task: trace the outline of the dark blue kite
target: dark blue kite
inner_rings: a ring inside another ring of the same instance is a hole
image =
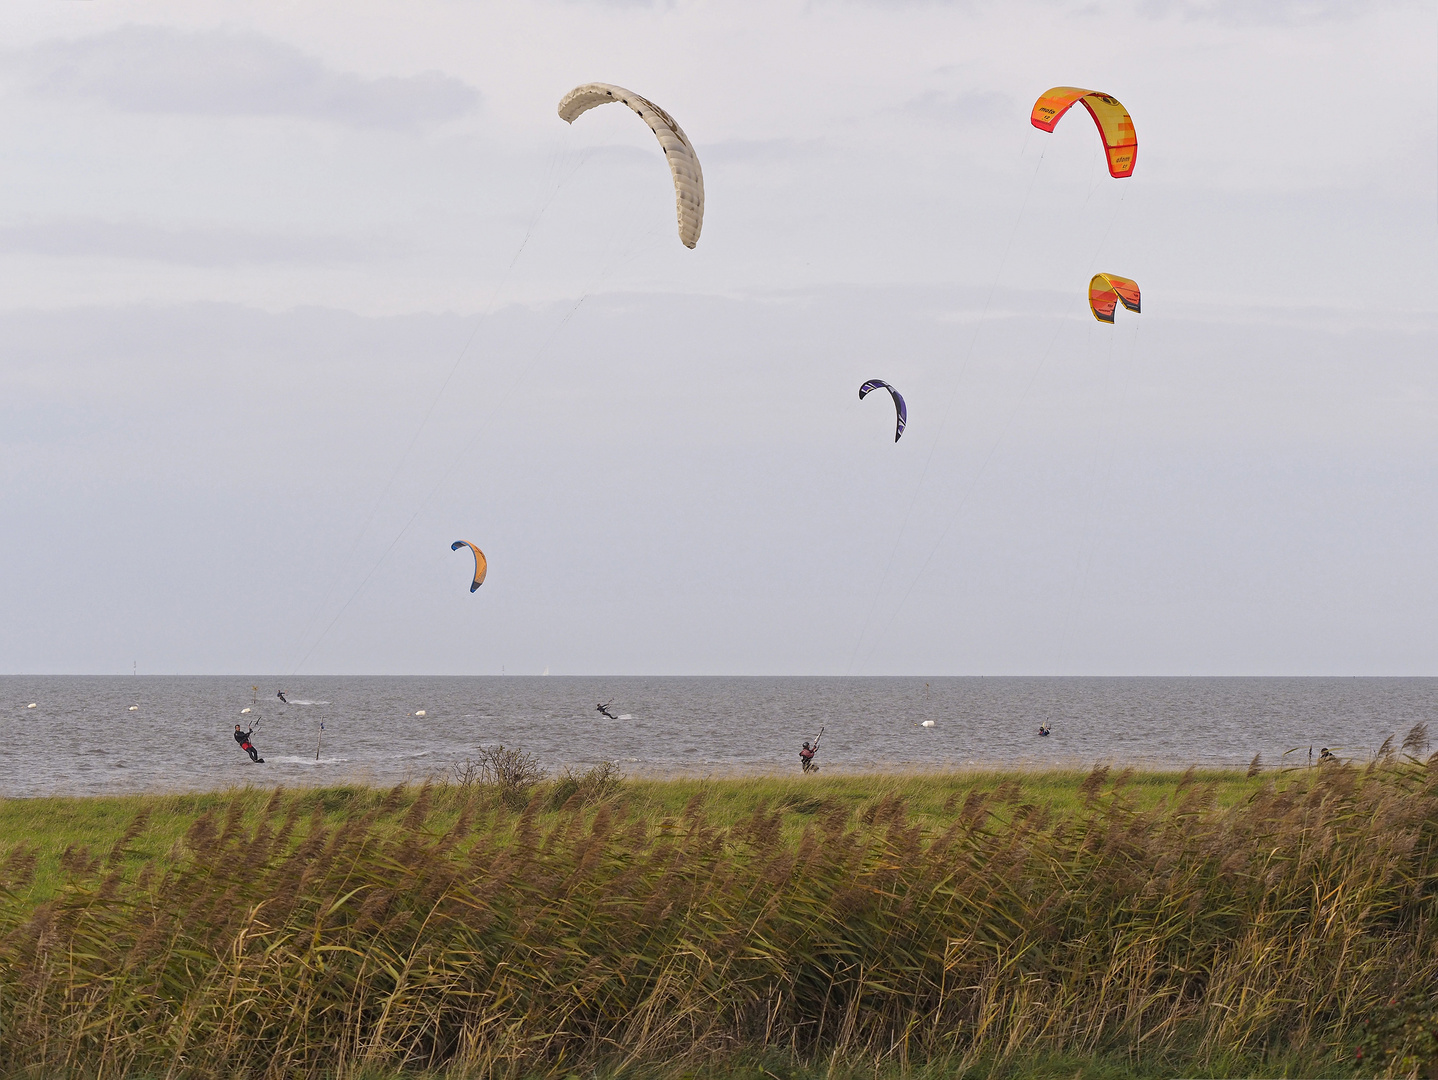
[[[896,409],[897,417],[895,443],[899,440],[905,429],[907,421],[907,411],[904,399],[900,393],[890,384],[882,380],[867,380],[859,389],[859,399],[863,400],[869,392],[881,388],[888,390],[892,397]]]

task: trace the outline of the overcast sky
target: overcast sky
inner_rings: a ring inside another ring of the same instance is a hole
[[[536,674],[1438,674],[1438,18],[1431,2],[682,2],[11,0],[0,11],[0,664],[5,672]],[[559,121],[559,97],[583,81],[617,82],[657,101],[683,125],[704,163],[707,212],[695,251],[678,243],[671,181],[652,133],[621,106]],[[1111,92],[1132,112],[1141,145],[1132,179],[1109,178],[1093,123],[1076,109],[1048,136],[1027,122],[1038,93],[1063,83]],[[1144,311],[1101,326],[1087,313],[1086,283],[1098,269],[1137,279]],[[896,446],[889,401],[856,398],[863,379],[886,378],[908,397],[911,425]],[[486,549],[490,578],[473,596],[461,537]]]

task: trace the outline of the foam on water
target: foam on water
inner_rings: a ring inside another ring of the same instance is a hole
[[[1438,714],[1438,679],[708,678],[310,678],[288,681],[302,701],[327,706],[320,715],[262,701],[253,706],[256,745],[268,764],[256,768],[232,740],[233,727],[260,678],[64,677],[0,676],[0,796],[223,788],[233,785],[349,781],[386,784],[441,774],[485,747],[500,744],[534,753],[550,771],[618,760],[631,775],[797,773],[799,744],[826,728],[820,755],[825,772],[998,766],[1089,766],[1098,761],[1181,768],[1190,764],[1244,766],[1257,752],[1272,766],[1285,756],[1302,764],[1325,745],[1361,761],[1393,733],[1400,742],[1411,726]],[[614,701],[626,723],[596,723],[593,702]],[[320,716],[324,718],[321,769],[314,763]],[[1035,733],[1044,718],[1053,725],[1048,739]],[[429,718],[412,717],[416,702],[425,702]]]
[[[287,764],[308,767],[333,765],[346,763],[349,759],[340,757],[321,757],[317,759],[313,757],[293,756],[279,756],[265,759],[266,764]]]

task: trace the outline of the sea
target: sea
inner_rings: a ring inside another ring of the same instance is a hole
[[[1438,719],[1438,678],[545,677],[150,677],[0,676],[0,797],[209,790],[248,785],[390,784],[445,777],[484,748],[500,745],[532,753],[551,774],[612,760],[629,776],[735,776],[797,772],[799,746],[823,733],[817,761],[829,772],[1116,766],[1180,769],[1193,766],[1305,765],[1326,746],[1347,760],[1368,761],[1390,735],[1400,745],[1413,727]],[[232,738],[235,723],[249,727],[264,764],[253,764]]]

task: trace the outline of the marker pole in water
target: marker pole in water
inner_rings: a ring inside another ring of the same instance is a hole
[[[323,721],[321,721],[319,727],[319,732],[317,738],[316,761],[318,764],[320,757],[320,748],[321,746],[324,727]]]

